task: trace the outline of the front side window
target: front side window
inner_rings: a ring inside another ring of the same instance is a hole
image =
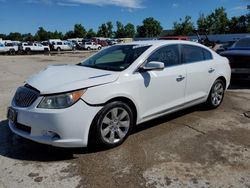
[[[122,71],[129,67],[136,59],[140,56],[150,47],[149,45],[145,46],[135,45],[120,45],[116,46],[113,46],[103,50],[96,54],[85,61],[77,65],[88,67],[89,67],[106,70],[118,71]]]
[[[178,45],[168,45],[170,46],[166,46],[159,49],[150,56],[147,60],[147,62],[158,61],[156,62],[161,62],[165,64],[165,67],[168,67],[178,65],[180,64],[179,48]]]
[[[212,53],[207,50],[203,48],[197,46],[189,45],[182,45],[182,62],[185,63],[191,63],[203,61],[207,60],[211,60],[212,58]]]

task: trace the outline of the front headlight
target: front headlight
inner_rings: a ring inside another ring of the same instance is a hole
[[[53,109],[61,109],[66,108],[71,106],[78,101],[81,97],[86,91],[87,90],[79,90],[77,91],[71,92],[57,95],[47,96],[44,97],[38,106],[38,108]]]

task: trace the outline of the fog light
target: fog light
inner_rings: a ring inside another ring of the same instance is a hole
[[[45,130],[42,132],[43,136],[47,136],[53,139],[60,139],[60,136],[56,133],[52,131],[47,131]]]

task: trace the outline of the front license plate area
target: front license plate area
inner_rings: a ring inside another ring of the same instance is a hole
[[[7,116],[8,120],[9,120],[14,123],[17,121],[17,113],[13,108],[9,107],[8,109]]]

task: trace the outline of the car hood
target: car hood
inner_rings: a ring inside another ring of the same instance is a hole
[[[26,83],[40,91],[40,94],[52,94],[64,92],[71,91],[84,88],[92,87],[109,83],[116,81],[119,77],[119,73],[111,71],[102,70],[85,67],[81,66],[73,65],[55,65],[53,66],[49,66],[44,70],[28,79]]]

